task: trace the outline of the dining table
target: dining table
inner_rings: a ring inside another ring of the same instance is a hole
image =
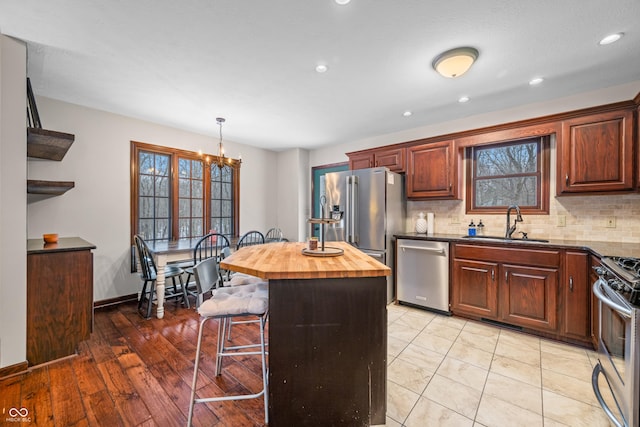
[[[189,239],[182,239],[174,241],[149,241],[147,244],[152,252],[157,269],[156,276],[156,301],[157,305],[156,314],[159,319],[164,318],[165,281],[165,275],[164,271],[167,264],[180,261],[187,261],[192,259],[194,247],[201,238],[193,238]]]

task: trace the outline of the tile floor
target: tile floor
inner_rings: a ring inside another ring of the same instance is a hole
[[[391,304],[388,308],[388,351],[387,426],[423,427],[428,426],[510,427],[609,426],[608,420],[595,398],[591,385],[591,372],[596,359],[596,352],[477,322],[435,314],[427,311]]]

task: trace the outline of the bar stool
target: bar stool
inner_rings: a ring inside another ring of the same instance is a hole
[[[229,287],[223,287],[213,290],[211,298],[203,302],[198,309],[201,318],[198,335],[191,395],[188,416],[188,426],[192,425],[194,404],[219,401],[252,399],[264,396],[265,423],[268,423],[268,407],[267,374],[265,332],[265,326],[268,316],[268,287],[264,284],[259,283]],[[257,393],[252,394],[199,398],[195,397],[203,333],[205,325],[210,319],[219,319],[218,329],[216,359],[216,375],[220,375],[222,367],[223,358],[229,356],[254,355],[260,355],[262,364],[263,389]],[[241,316],[257,316],[260,329],[260,343],[234,346],[225,345],[225,330],[232,318]],[[194,274],[196,282],[205,277],[216,277],[218,273],[216,258],[211,258],[198,263],[194,268]],[[260,349],[255,351],[247,351],[256,347]]]

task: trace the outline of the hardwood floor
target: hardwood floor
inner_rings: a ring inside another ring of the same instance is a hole
[[[90,339],[80,344],[79,354],[47,365],[37,366],[24,373],[0,380],[1,425],[70,426],[186,426],[193,371],[199,317],[193,308],[187,309],[170,302],[165,305],[165,318],[146,320],[139,315],[133,302],[114,307],[96,309],[94,329]],[[214,319],[206,324],[198,382],[198,397],[260,391],[262,385],[260,361],[258,356],[226,358],[221,377],[215,377],[215,347],[218,323]],[[264,401],[260,399],[195,405],[194,426],[264,426]],[[239,343],[258,340],[258,328],[254,325],[236,325],[233,330],[233,341]],[[11,408],[27,408],[30,422],[9,422]]]

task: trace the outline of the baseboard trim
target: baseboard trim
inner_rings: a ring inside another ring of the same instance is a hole
[[[94,309],[107,307],[124,303],[133,301],[137,301],[138,297],[138,293],[118,297],[94,302]]]
[[[0,379],[2,379],[27,372],[28,368],[28,362],[24,361],[17,364],[11,365],[6,367],[0,368]]]

